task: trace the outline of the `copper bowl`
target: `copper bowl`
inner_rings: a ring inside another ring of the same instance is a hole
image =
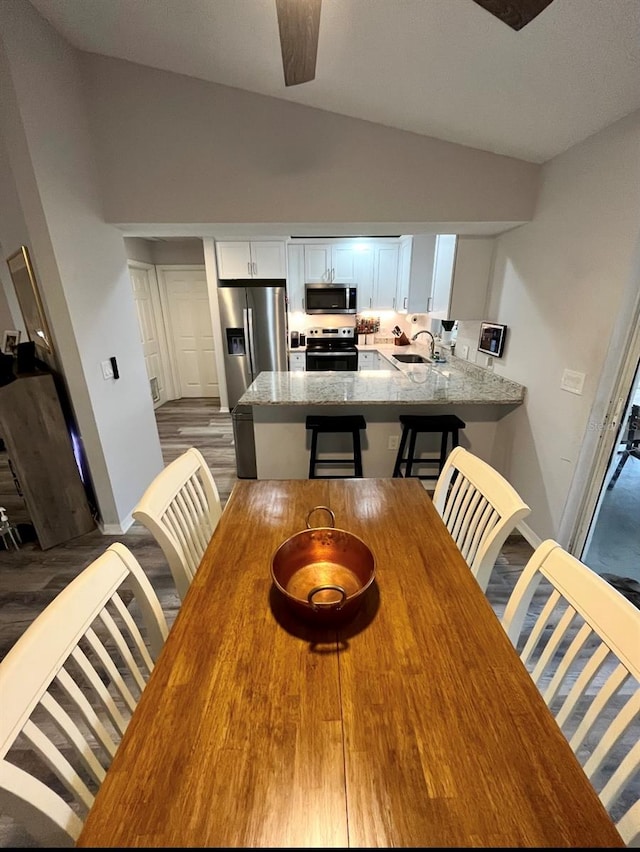
[[[293,535],[279,546],[272,559],[271,572],[274,587],[296,614],[310,623],[327,625],[345,622],[355,614],[375,577],[374,557],[368,546],[358,537],[344,530],[335,527],[335,515],[329,507],[316,506],[307,513],[306,529]],[[311,527],[310,522],[312,514],[320,510],[326,511],[331,516],[331,526]]]

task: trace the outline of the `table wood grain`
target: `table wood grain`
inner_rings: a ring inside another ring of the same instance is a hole
[[[416,479],[249,481],[237,482],[132,720],[86,822],[77,846],[383,847],[396,846],[623,846],[621,839],[424,490]],[[304,529],[309,508],[328,504],[336,514],[336,525],[361,537],[375,554],[377,579],[354,619],[340,629],[316,628],[296,619],[271,587],[270,566],[273,553],[286,538]]]

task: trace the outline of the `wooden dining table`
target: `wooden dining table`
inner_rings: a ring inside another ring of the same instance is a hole
[[[351,847],[442,846],[621,847],[624,843],[418,479],[399,479],[242,480],[236,484],[84,826],[77,846]],[[272,584],[271,565],[275,551],[289,537],[305,529],[309,510],[320,505],[332,508],[336,526],[361,538],[375,559],[375,579],[352,618],[341,625],[317,625],[296,614]]]

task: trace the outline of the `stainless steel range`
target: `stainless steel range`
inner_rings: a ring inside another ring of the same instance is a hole
[[[358,371],[358,351],[355,345],[355,326],[351,327],[327,328],[312,328],[308,330],[306,341],[306,371]]]

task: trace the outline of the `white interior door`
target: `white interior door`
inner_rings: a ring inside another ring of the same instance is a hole
[[[157,281],[153,265],[130,261],[128,265],[137,311],[145,363],[150,384],[151,393],[155,409],[168,400],[172,394],[169,385],[170,372],[167,355],[167,346],[165,336]]]
[[[158,267],[158,271],[165,310],[169,347],[172,357],[173,371],[177,397],[219,397],[219,390],[212,325],[205,267]]]

